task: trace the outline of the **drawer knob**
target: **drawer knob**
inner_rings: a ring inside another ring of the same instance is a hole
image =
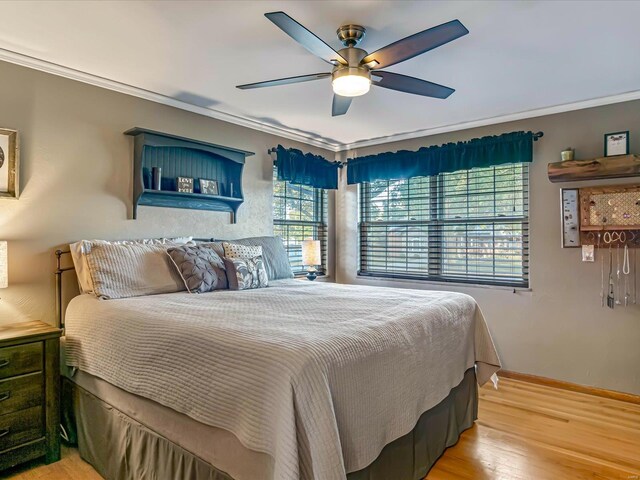
[[[10,362],[9,359],[0,359],[0,368],[2,368],[8,366]]]
[[[4,401],[10,398],[10,391],[5,392],[1,393],[0,394],[0,402]]]
[[[11,428],[7,427],[5,428],[0,429],[0,438],[1,438],[9,434]]]

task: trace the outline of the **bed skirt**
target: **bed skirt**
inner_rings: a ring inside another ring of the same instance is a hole
[[[81,457],[89,463],[107,480],[176,479],[205,480],[235,480],[223,472],[90,393],[67,378],[63,378],[62,393],[63,399],[63,426],[72,444],[77,442]],[[477,416],[478,390],[474,367],[465,373],[462,383],[452,389],[448,396],[436,406],[423,414],[412,431],[386,446],[376,460],[365,469],[348,474],[347,480],[416,480],[423,479],[447,447],[454,445],[463,431],[471,427]]]

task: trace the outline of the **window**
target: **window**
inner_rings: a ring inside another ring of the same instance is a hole
[[[326,273],[327,219],[326,207],[327,203],[327,194],[325,190],[278,180],[276,168],[274,168],[273,184],[274,188],[274,234],[282,237],[289,256],[289,260],[294,273],[299,274],[306,273],[306,269],[302,262],[302,241],[309,238],[321,241],[322,265],[317,267],[320,273]]]
[[[528,287],[528,164],[514,164],[441,174],[430,177],[416,177],[408,180],[380,181],[360,184],[360,275],[366,275],[479,284],[489,284]]]

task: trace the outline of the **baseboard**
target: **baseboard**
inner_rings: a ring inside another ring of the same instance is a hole
[[[640,406],[640,395],[633,394],[611,390],[577,384],[535,375],[520,373],[506,370],[502,370],[497,373],[501,377],[533,383],[571,391],[581,393],[588,394],[605,398],[622,401],[635,404]]]

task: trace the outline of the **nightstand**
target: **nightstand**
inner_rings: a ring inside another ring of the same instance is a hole
[[[59,430],[60,404],[59,340],[61,330],[39,321],[0,325],[0,471],[24,462],[44,456],[47,464],[60,460],[60,441]]]

